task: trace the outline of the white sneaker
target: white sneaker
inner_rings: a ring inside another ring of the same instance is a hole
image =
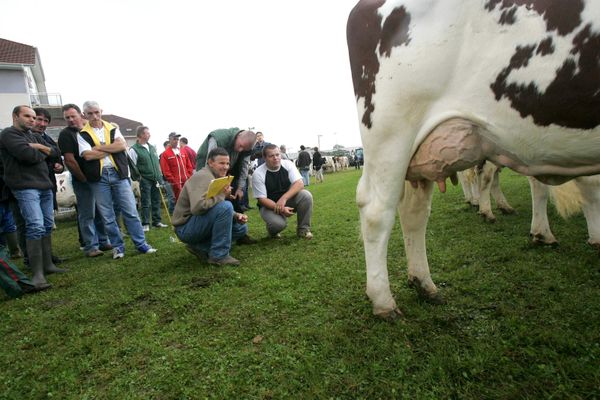
[[[113,259],[117,259],[124,258],[124,248],[122,247],[116,247],[114,248],[113,249]]]
[[[148,225],[143,225],[143,232],[147,232],[150,231],[150,226]]]
[[[161,228],[165,228],[169,226],[165,224],[164,224],[160,222],[158,223],[153,224],[154,227]]]

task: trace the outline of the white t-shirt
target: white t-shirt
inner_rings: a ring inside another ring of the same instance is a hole
[[[90,151],[93,149],[88,142],[78,133],[77,135],[79,154],[82,158],[85,151]],[[93,128],[96,135],[101,145],[105,145],[105,140],[104,127],[99,128]],[[109,156],[106,156],[103,160],[103,167],[112,167],[113,165]],[[114,139],[120,138],[124,140],[123,136],[117,127],[115,131]]]
[[[264,163],[256,169],[252,175],[252,179],[253,197],[258,199],[259,198],[267,198],[267,191],[265,183],[265,179],[267,171],[268,171],[266,163]],[[293,162],[289,160],[281,160],[281,168],[287,170],[289,179],[291,184],[303,179]],[[269,170],[276,173],[279,169],[275,170]]]

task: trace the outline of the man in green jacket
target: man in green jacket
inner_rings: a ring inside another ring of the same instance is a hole
[[[141,201],[141,220],[144,231],[149,231],[150,227],[150,207],[152,212],[152,224],[154,227],[163,228],[168,226],[161,222],[161,198],[159,186],[162,180],[162,174],[159,160],[155,146],[149,143],[150,136],[149,128],[145,126],[139,126],[136,131],[137,141],[129,150],[129,155],[136,165],[141,175],[140,183]]]
[[[196,163],[196,171],[204,168],[207,164],[209,151],[214,148],[219,147],[223,148],[228,152],[230,160],[230,167],[227,175],[235,176],[232,185],[233,189],[229,198],[237,212],[243,212],[239,203],[242,200],[247,183],[248,172],[250,165],[250,159],[256,139],[256,134],[252,131],[234,128],[222,129],[211,131],[197,152]]]

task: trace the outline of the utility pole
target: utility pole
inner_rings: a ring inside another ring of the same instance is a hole
[[[320,151],[321,149],[320,140],[323,135],[321,134],[319,134],[317,135],[318,139],[318,147]]]

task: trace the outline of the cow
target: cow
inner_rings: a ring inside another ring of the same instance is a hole
[[[514,214],[515,210],[510,206],[501,189],[499,178],[500,169],[492,163],[488,161],[481,166],[477,166],[461,172],[457,174],[467,203],[478,208],[478,213],[483,217],[486,222],[492,223],[496,221],[496,217],[493,213],[491,205],[491,196],[495,199],[498,209],[504,214]]]
[[[359,209],[367,272],[366,293],[372,302],[374,314],[393,319],[401,314],[391,293],[386,263],[388,242],[398,209],[406,251],[409,283],[427,300],[437,303],[443,301],[430,275],[425,246],[425,235],[434,181],[444,193],[447,178],[457,182],[456,172],[489,161],[546,183],[560,184],[574,177],[600,173],[600,1],[594,0],[362,0],[351,11],[346,28],[351,70],[365,160],[356,196]]]

